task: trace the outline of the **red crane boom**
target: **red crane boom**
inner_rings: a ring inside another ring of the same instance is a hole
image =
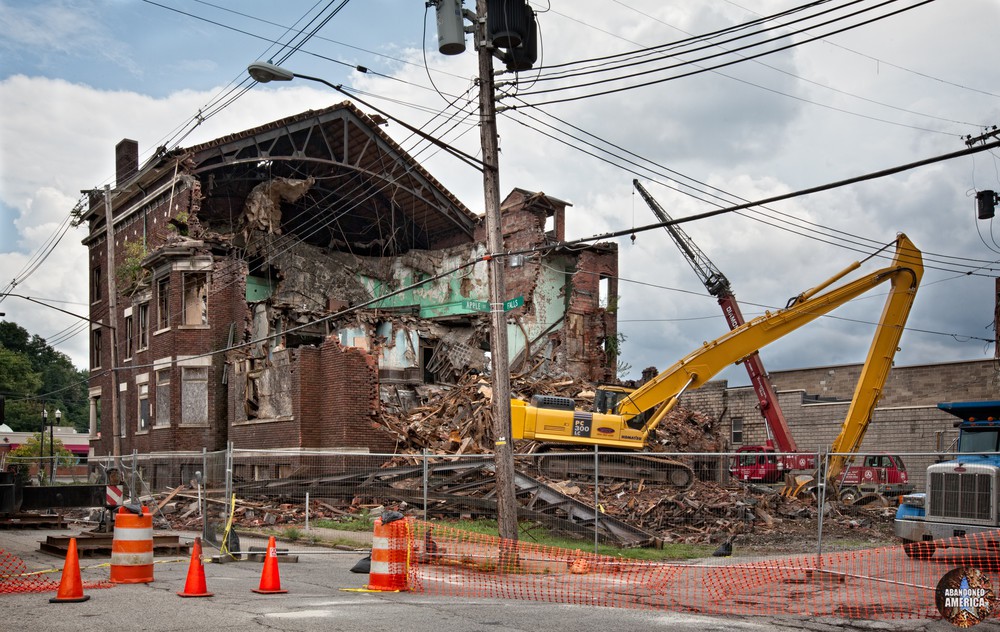
[[[659,204],[637,180],[633,180],[633,185],[659,220],[665,223],[665,228],[681,251],[710,294],[716,297],[723,311],[725,319],[731,330],[737,328],[745,322],[728,279],[698,247],[679,225],[673,224],[673,220]],[[790,433],[787,422],[781,410],[775,393],[758,353],[754,352],[743,361],[759,403],[759,408],[779,452],[798,452],[797,445]]]

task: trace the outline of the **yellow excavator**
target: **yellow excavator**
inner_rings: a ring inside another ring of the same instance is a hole
[[[890,282],[890,290],[840,434],[832,447],[831,453],[854,453],[861,443],[889,372],[923,272],[922,254],[905,235],[900,233],[895,241],[895,254],[889,266],[827,290],[862,264],[857,261],[819,285],[791,299],[785,308],[756,318],[703,345],[632,392],[598,393],[596,399],[614,402],[606,412],[576,411],[574,399],[547,395],[533,395],[529,403],[518,398],[511,401],[512,438],[572,446],[597,446],[640,451],[647,447],[647,440],[686,390],[700,387],[727,366],[740,362],[748,355],[885,282]],[[665,467],[667,484],[683,488],[689,487],[695,477],[690,467],[678,461],[669,461]],[[851,456],[832,456],[826,479],[833,480],[843,470]]]

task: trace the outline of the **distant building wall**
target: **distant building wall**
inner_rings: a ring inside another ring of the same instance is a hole
[[[940,452],[948,449],[956,439],[955,417],[938,409],[938,402],[1000,399],[997,368],[993,360],[970,361],[893,368],[883,390],[883,394],[860,448],[860,452],[888,452],[895,453]],[[800,451],[828,450],[841,429],[861,368],[860,364],[773,372],[769,375],[779,395],[779,402]],[[725,380],[711,382],[696,390],[682,396],[681,405],[720,417],[720,427],[732,451],[743,445],[763,444],[767,437],[765,422],[759,411],[757,398],[750,386],[729,388]],[[935,457],[904,457],[912,482],[920,489],[924,484],[924,471]],[[733,441],[734,420],[742,420],[741,441]],[[839,401],[817,401],[817,397],[834,399]]]

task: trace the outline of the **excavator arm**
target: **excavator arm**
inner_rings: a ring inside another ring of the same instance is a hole
[[[889,295],[887,299],[858,381],[852,401],[838,436],[831,445],[831,455],[826,476],[830,482],[837,479],[852,456],[860,447],[889,374],[923,271],[919,252],[907,253],[905,261],[910,273],[892,275]],[[898,251],[895,259],[901,259]]]
[[[896,251],[891,265],[829,290],[824,288],[859,265],[854,263],[842,274],[801,295],[787,308],[756,318],[701,346],[620,401],[614,413],[605,414],[574,410],[571,399],[536,395],[530,403],[516,399],[511,401],[512,438],[571,444],[598,445],[616,448],[643,449],[646,440],[687,389],[700,387],[727,366],[739,362],[748,355],[887,281],[893,282],[855,397],[859,412],[847,418],[839,445],[859,444],[886,377],[923,271],[921,252],[902,233],[896,239]],[[655,411],[640,428],[632,428],[628,422],[648,410]]]

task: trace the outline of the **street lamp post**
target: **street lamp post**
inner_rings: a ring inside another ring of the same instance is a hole
[[[38,470],[39,484],[43,484],[44,470],[44,440],[48,414],[43,402],[42,409],[41,424],[39,440],[39,466]]]
[[[50,484],[54,484],[56,472],[56,463],[54,455],[54,426],[61,424],[61,418],[62,414],[61,410],[57,408],[55,412],[55,422],[49,426],[50,436]]]

